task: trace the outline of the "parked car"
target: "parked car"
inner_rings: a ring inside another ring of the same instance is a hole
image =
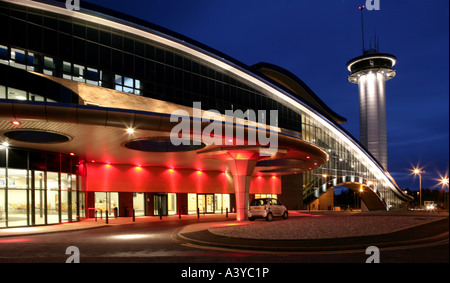
[[[253,199],[250,204],[248,213],[248,217],[251,222],[256,218],[264,218],[268,221],[272,221],[273,217],[281,217],[284,219],[288,219],[288,211],[286,207],[278,200],[273,198],[263,198],[259,199]]]

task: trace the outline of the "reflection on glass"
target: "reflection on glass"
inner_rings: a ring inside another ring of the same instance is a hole
[[[133,196],[133,206],[135,210],[135,216],[144,216],[145,214],[145,206],[144,193],[134,193]]]
[[[194,193],[189,193],[188,196],[188,214],[193,214],[197,213],[197,195]]]

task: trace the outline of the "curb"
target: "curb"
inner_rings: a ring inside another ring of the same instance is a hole
[[[370,246],[375,246],[382,249],[395,248],[403,248],[409,246],[429,244],[443,242],[449,240],[449,236],[448,225],[446,231],[441,231],[435,235],[426,235],[419,237],[408,239],[409,233],[413,233],[430,225],[438,225],[448,223],[448,218],[438,220],[423,224],[384,234],[332,239],[302,240],[262,240],[235,238],[218,235],[213,234],[207,230],[203,230],[195,232],[177,233],[176,238],[189,244],[213,248],[241,250],[260,252],[334,252],[354,251],[363,250]],[[203,238],[208,237],[215,240],[208,241],[202,240],[195,237]],[[237,244],[232,242],[247,242],[247,244]],[[331,244],[337,241],[343,244]],[[398,240],[392,239],[398,237]]]

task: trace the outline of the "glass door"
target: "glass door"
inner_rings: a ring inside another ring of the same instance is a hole
[[[198,204],[199,212],[202,213],[214,213],[214,194],[198,194],[197,196],[198,200]]]
[[[155,194],[154,197],[154,215],[157,216],[161,216],[159,215],[166,216],[168,215],[167,202],[167,195],[165,194]]]

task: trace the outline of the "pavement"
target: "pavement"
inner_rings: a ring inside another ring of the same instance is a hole
[[[230,213],[229,218],[224,215],[200,215],[201,220],[212,220],[184,226],[175,232],[173,237],[190,245],[201,247],[250,251],[255,252],[324,252],[358,250],[365,249],[370,246],[375,246],[379,248],[405,247],[415,245],[425,245],[435,243],[448,243],[449,237],[449,223],[448,212],[439,213],[395,212],[374,212],[366,215],[391,215],[395,213],[406,217],[411,216],[434,217],[424,224],[411,226],[392,232],[382,234],[328,239],[308,239],[288,240],[266,239],[248,239],[223,236],[211,233],[208,229],[216,227],[231,227],[240,223],[233,221],[235,214]],[[173,221],[179,220],[178,215],[162,217],[136,217],[134,222],[129,218],[108,219],[108,224],[104,219],[87,219],[79,222],[42,226],[10,228],[0,228],[0,237],[13,237],[72,231],[89,229],[93,229],[115,225],[127,225],[148,222]],[[314,212],[315,214],[320,213],[327,215],[349,215],[344,212]],[[181,219],[197,219],[197,215],[183,215]],[[363,214],[361,212],[353,212]]]

